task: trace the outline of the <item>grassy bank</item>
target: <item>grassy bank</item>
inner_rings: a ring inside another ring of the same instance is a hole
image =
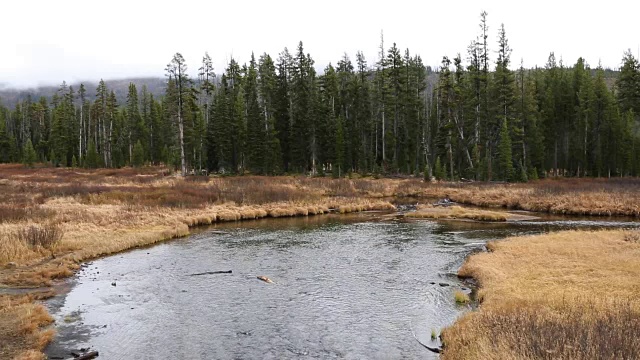
[[[459,271],[460,276],[477,278],[480,285],[477,296],[481,304],[480,309],[466,314],[443,333],[445,348],[442,359],[640,359],[640,281],[640,232],[619,230],[594,232],[574,231],[527,237],[513,238],[488,244],[491,252],[472,255]]]
[[[503,222],[508,220],[511,214],[503,212],[490,211],[464,208],[460,206],[439,207],[427,206],[420,206],[417,211],[406,214],[406,217],[424,219],[462,219],[493,222]]]
[[[426,183],[418,179],[380,179],[362,178],[346,179],[314,178],[299,176],[265,177],[253,176],[225,177],[175,177],[165,168],[87,170],[51,168],[28,169],[20,165],[0,165],[0,287],[37,287],[50,285],[52,280],[72,275],[82,261],[189,234],[190,227],[218,222],[269,217],[304,216],[334,212],[344,213],[368,210],[382,210],[394,208],[385,199],[389,197],[418,197],[441,198],[448,194],[453,201],[482,206],[505,207],[539,211],[579,214],[640,216],[640,181],[627,179],[603,180],[572,179],[539,181],[526,184]],[[38,358],[42,347],[51,336],[44,309],[33,301],[33,296],[0,296],[0,359],[24,355],[28,358]],[[20,325],[5,325],[17,320]]]
[[[20,166],[0,166],[0,197],[4,199],[0,207],[0,287],[39,287],[51,285],[52,280],[72,275],[82,261],[173,238],[188,235],[190,227],[218,222],[261,218],[317,215],[331,212],[344,213],[371,210],[389,210],[395,208],[389,202],[373,197],[358,196],[350,183],[338,180],[285,177],[273,178],[247,176],[232,178],[189,177],[184,179],[170,175],[161,168],[86,171],[69,169],[25,169]],[[42,358],[41,351],[51,338],[54,331],[45,327],[52,321],[43,306],[34,302],[35,295],[2,295],[0,299],[0,359],[18,358],[33,359]]]

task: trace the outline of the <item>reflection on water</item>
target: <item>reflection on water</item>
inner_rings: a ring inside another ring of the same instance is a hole
[[[429,342],[430,333],[452,323],[463,310],[454,304],[452,293],[462,286],[454,276],[465,256],[484,247],[485,241],[513,235],[537,233],[555,229],[589,227],[594,224],[561,220],[539,223],[482,224],[470,222],[407,221],[369,213],[344,216],[337,215],[219,224],[186,238],[97,260],[81,272],[70,292],[49,303],[57,319],[59,334],[47,351],[50,356],[67,356],[70,350],[91,346],[105,359],[246,359],[337,358],[355,359],[436,358],[413,339]],[[232,274],[193,276],[189,274],[232,269]],[[65,323],[64,317],[70,314],[79,315],[80,321]],[[267,284],[257,279],[257,275],[267,275],[276,283]],[[616,223],[611,226],[631,226],[635,224]]]

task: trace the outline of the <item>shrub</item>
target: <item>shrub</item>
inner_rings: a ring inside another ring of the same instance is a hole
[[[18,239],[33,248],[41,247],[46,249],[50,249],[62,239],[63,233],[62,229],[57,225],[50,224],[45,226],[35,225],[30,225],[18,232]]]

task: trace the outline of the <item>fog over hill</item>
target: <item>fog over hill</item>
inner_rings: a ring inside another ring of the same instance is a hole
[[[166,78],[162,77],[142,77],[138,78],[129,78],[105,80],[108,89],[113,90],[115,94],[119,104],[123,104],[126,100],[129,84],[132,83],[136,85],[138,91],[142,91],[143,86],[146,86],[148,91],[156,97],[164,94],[166,85]],[[34,88],[10,88],[0,83],[0,103],[9,108],[13,108],[17,102],[24,101],[30,96],[33,101],[37,101],[40,97],[44,97],[50,100],[53,95],[57,92],[60,86],[42,86]],[[68,84],[77,92],[82,82],[87,90],[87,98],[91,100],[95,97],[98,81],[85,81]]]

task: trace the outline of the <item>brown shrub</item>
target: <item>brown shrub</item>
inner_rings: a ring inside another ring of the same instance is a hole
[[[58,225],[49,224],[47,225],[30,225],[18,232],[17,238],[32,248],[36,248],[41,247],[45,249],[52,249],[62,238],[64,233]]]
[[[30,219],[36,219],[40,220],[52,218],[57,213],[53,210],[49,209],[44,209],[38,206],[8,204],[0,204],[0,223],[7,222],[26,221]]]

